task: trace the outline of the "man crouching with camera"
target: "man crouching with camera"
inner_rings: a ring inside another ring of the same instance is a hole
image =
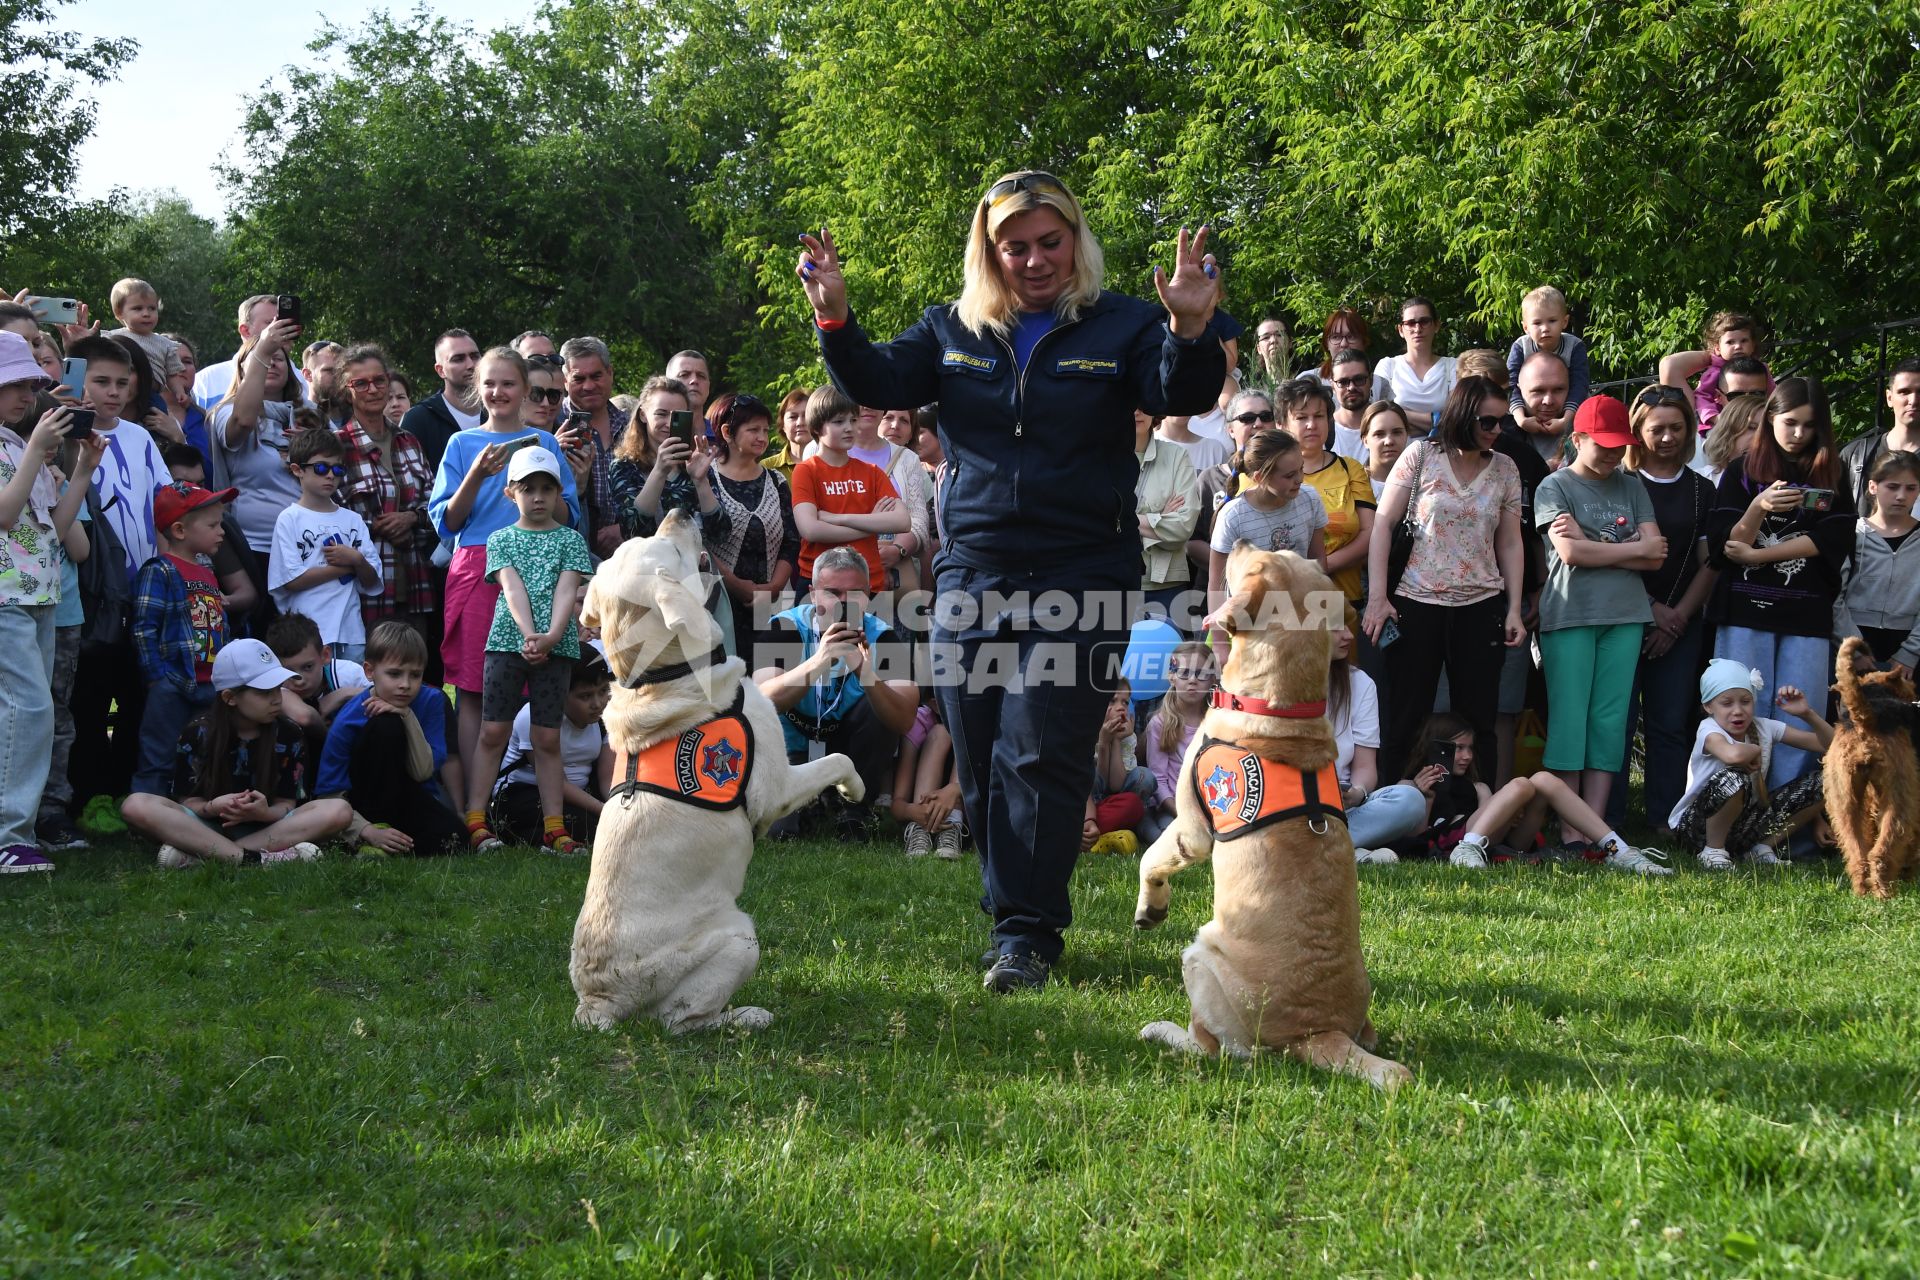
[[[812,828],[840,839],[864,840],[871,837],[874,801],[891,787],[895,753],[919,706],[919,691],[911,679],[880,679],[880,673],[910,672],[908,646],[886,622],[865,610],[871,571],[863,555],[847,547],[833,547],[816,558],[808,599],[775,615],[771,624],[776,640],[763,650],[776,655],[775,664],[754,672],[755,682],[781,712],[787,753],[794,764],[834,751],[850,757],[865,786],[865,802],[851,807],[830,790],[811,806],[778,821],[770,832],[777,839],[793,838]]]

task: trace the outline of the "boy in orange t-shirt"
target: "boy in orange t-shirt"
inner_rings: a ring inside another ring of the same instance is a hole
[[[818,452],[795,466],[791,482],[794,519],[802,541],[798,567],[800,592],[804,595],[816,556],[833,545],[848,544],[861,554],[869,566],[872,591],[885,589],[885,574],[878,551],[877,534],[908,532],[911,519],[886,471],[849,455],[856,439],[855,423],[858,406],[829,382],[816,389],[807,399],[806,426],[817,435]]]

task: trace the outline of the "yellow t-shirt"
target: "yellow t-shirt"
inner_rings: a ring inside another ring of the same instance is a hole
[[[1329,556],[1352,543],[1360,534],[1360,509],[1375,509],[1376,504],[1370,479],[1364,467],[1355,460],[1330,452],[1328,464],[1304,477],[1305,482],[1317,491],[1326,510],[1328,521],[1324,530],[1325,549]],[[1363,600],[1364,564],[1356,563],[1331,575],[1348,600],[1357,604]]]

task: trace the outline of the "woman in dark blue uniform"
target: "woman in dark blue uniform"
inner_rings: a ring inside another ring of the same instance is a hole
[[[934,679],[957,754],[965,806],[981,853],[986,906],[994,918],[994,955],[984,985],[998,993],[1044,986],[1071,918],[1068,883],[1079,853],[1085,801],[1092,787],[1095,743],[1127,632],[1125,600],[1142,578],[1142,545],[1136,522],[1133,411],[1191,415],[1211,407],[1226,373],[1222,346],[1209,327],[1219,292],[1203,226],[1191,240],[1182,228],[1172,278],[1155,268],[1155,284],[1165,309],[1102,289],[1103,257],[1075,196],[1053,175],[1030,171],[1008,175],[990,186],[976,207],[966,247],[964,288],[958,301],[929,308],[914,326],[887,344],[872,343],[852,316],[831,235],[805,236],[798,270],[813,307],[827,369],[836,385],[861,404],[888,410],[939,402],[939,438],[951,465],[938,498],[946,538],[936,563],[932,639]]]

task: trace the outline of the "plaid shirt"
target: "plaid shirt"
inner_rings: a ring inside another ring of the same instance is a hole
[[[210,643],[204,643],[196,636],[186,579],[164,553],[145,561],[134,582],[130,616],[132,637],[140,670],[152,683],[166,683],[187,691],[195,687],[202,658],[223,648],[230,637],[224,610],[211,611],[218,615],[209,619]]]
[[[588,432],[594,455],[588,492],[586,496],[588,511],[585,533],[591,543],[593,533],[600,527],[621,522],[614,493],[609,481],[609,468],[613,446],[618,444],[630,421],[630,415],[609,402],[606,407],[608,416],[610,443],[603,443],[597,431]],[[566,417],[575,410],[570,400],[564,400],[554,423],[556,431],[564,426]]]
[[[390,421],[386,423],[392,471],[382,465],[381,450],[352,419],[335,428],[345,445],[346,478],[335,496],[341,505],[361,516],[380,546],[384,588],[380,597],[362,596],[363,617],[368,626],[404,614],[430,614],[438,612],[439,602],[430,560],[437,538],[426,512],[432,481],[419,440]],[[403,533],[397,541],[383,537],[372,529],[377,516],[398,511],[418,512],[418,526]]]

